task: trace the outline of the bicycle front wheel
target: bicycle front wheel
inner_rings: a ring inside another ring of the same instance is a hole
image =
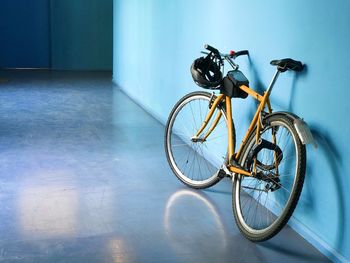
[[[218,172],[222,164],[227,162],[227,140],[228,136],[227,123],[224,107],[218,106],[216,114],[220,111],[222,115],[215,128],[206,140],[202,141],[197,141],[191,140],[203,123],[210,109],[210,105],[212,94],[205,92],[192,92],[181,99],[174,107],[170,115],[166,125],[165,138],[165,149],[168,162],[172,170],[176,176],[181,182],[190,187],[199,189],[209,187],[217,183],[220,179]],[[202,134],[205,134],[212,125],[215,120],[215,112]],[[233,141],[235,136],[233,131]]]
[[[252,156],[256,143],[255,132],[250,136],[239,162],[243,166],[251,172],[256,162],[256,171],[259,176],[255,177],[248,177],[241,175],[235,176],[233,187],[233,209],[235,219],[240,230],[249,240],[257,242],[269,239],[278,233],[288,221],[296,206],[303,187],[306,165],[306,151],[305,147],[301,142],[291,120],[287,117],[282,115],[275,115],[267,119],[268,125],[261,131],[261,139],[270,144],[270,149],[266,148],[261,149],[254,158],[256,160],[249,160]]]

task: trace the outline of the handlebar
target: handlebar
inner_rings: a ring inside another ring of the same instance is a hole
[[[211,52],[207,53],[209,52],[200,52],[207,55],[212,54],[217,58],[220,60],[221,65],[223,65],[223,59],[227,60],[230,65],[231,65],[233,69],[238,69],[239,66],[231,59],[235,59],[239,56],[244,55],[249,55],[249,51],[247,50],[243,50],[236,52],[232,51],[231,50],[229,54],[224,54],[219,52],[218,49],[215,48],[207,44],[203,46],[205,47],[204,48]]]
[[[204,48],[208,50],[214,54],[219,58],[224,59],[228,57],[231,58],[235,59],[236,58],[239,56],[244,55],[249,55],[249,51],[247,50],[243,50],[235,52],[233,51],[229,51],[231,52],[227,54],[221,53],[215,48],[207,44],[203,46],[205,47]],[[204,54],[208,54],[210,53],[204,52],[200,52]]]

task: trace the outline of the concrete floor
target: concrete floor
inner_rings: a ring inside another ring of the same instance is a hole
[[[120,91],[112,86],[110,73],[85,73],[30,71],[20,72],[2,71],[0,75],[0,227],[0,262],[250,262],[328,262],[326,258],[288,227],[272,240],[257,245],[246,240],[239,232],[233,220],[231,208],[231,186],[229,180],[224,180],[211,189],[204,191],[194,191],[182,185],[175,177],[168,166],[163,149],[163,139],[164,127]]]

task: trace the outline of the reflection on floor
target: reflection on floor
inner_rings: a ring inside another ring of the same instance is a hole
[[[277,237],[265,243],[255,244],[243,238],[234,224],[231,209],[231,187],[228,179],[206,191],[194,191],[185,187],[173,176],[164,156],[163,145],[164,127],[145,112],[120,91],[112,86],[110,73],[87,73],[27,71],[1,71],[0,79],[7,79],[0,83],[0,207],[0,262],[285,262],[328,262],[326,258],[289,228],[285,228]]]

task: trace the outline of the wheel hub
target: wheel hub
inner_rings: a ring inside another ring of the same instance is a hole
[[[263,172],[259,172],[256,174],[256,178],[263,181],[267,183],[265,186],[265,190],[266,192],[270,190],[273,192],[281,188],[282,185],[281,184],[279,176],[275,174],[270,172],[271,173],[266,174]]]

